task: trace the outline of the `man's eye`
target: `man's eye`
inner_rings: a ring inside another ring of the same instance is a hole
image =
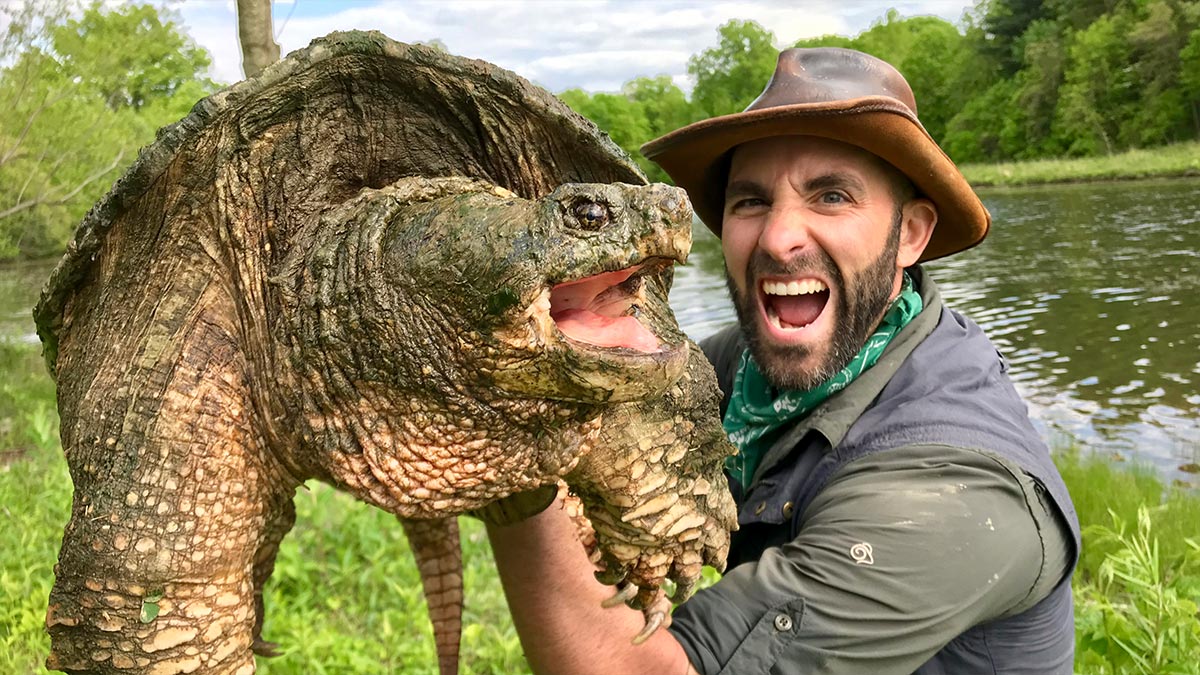
[[[820,198],[821,202],[825,204],[840,204],[847,201],[845,195],[840,192],[832,191],[823,193]]]
[[[732,210],[741,210],[761,206],[765,204],[765,201],[760,198],[754,197],[749,197],[747,198],[743,198],[735,199],[732,205]]]

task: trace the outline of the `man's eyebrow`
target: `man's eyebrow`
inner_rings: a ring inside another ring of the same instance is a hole
[[[857,176],[847,173],[829,173],[809,179],[804,186],[806,191],[811,192],[829,189],[837,188],[860,192],[865,191],[865,185]]]
[[[762,196],[765,192],[764,188],[758,183],[754,181],[741,179],[743,180],[738,180],[732,181],[726,186],[725,195],[726,199],[735,195],[745,195]]]

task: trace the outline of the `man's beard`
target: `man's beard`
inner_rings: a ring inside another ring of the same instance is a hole
[[[899,245],[901,214],[898,210],[883,251],[868,267],[848,282],[827,253],[818,249],[812,255],[796,258],[782,265],[757,249],[749,262],[746,276],[747,288],[739,292],[726,269],[727,286],[741,326],[756,364],[768,382],[777,389],[810,390],[831,378],[851,362],[877,327],[891,301]],[[803,272],[824,272],[834,285],[841,290],[839,305],[823,309],[834,311],[832,344],[823,361],[811,369],[797,370],[790,366],[808,356],[811,351],[807,346],[774,346],[766,340],[757,317],[756,297],[760,278],[765,275],[793,276]]]

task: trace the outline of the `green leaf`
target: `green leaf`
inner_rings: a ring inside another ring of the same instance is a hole
[[[140,616],[140,621],[145,624],[151,622],[158,616],[160,611],[159,602],[162,598],[164,593],[162,589],[151,590],[151,594],[145,597],[142,604]]]

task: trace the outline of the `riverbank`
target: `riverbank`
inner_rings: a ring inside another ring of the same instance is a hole
[[[1165,484],[1151,469],[1114,465],[1076,445],[1056,449],[1056,460],[1075,502],[1084,531],[1084,553],[1073,581],[1077,635],[1077,674],[1163,673],[1200,663],[1200,623],[1194,618],[1200,598],[1200,546],[1193,538],[1200,518],[1200,496]],[[263,674],[434,672],[435,657],[417,570],[395,518],[314,482],[296,494],[297,526],[282,545],[274,575],[267,587],[265,637],[280,643],[285,656],[258,662]],[[0,343],[0,370],[8,382],[0,391],[0,507],[7,525],[0,529],[0,616],[0,673],[38,674],[49,645],[43,619],[62,530],[70,514],[71,484],[58,440],[53,390],[35,347]],[[487,537],[477,521],[462,518],[466,593],[463,672],[520,672],[528,670],[491,559]]]
[[[960,168],[972,187],[1000,187],[1045,184],[1193,176],[1200,177],[1200,142],[1188,142],[1155,148],[1133,150],[1108,156],[1060,159],[1045,159],[993,164],[964,164]]]
[[[1065,183],[1175,177],[1200,177],[1200,140],[1155,148],[1133,150],[1108,156],[1064,159],[1046,159],[990,164],[963,164],[960,168],[970,184],[975,188],[1004,187]],[[21,257],[0,257],[0,264],[27,262]],[[49,256],[57,260],[59,254]]]

